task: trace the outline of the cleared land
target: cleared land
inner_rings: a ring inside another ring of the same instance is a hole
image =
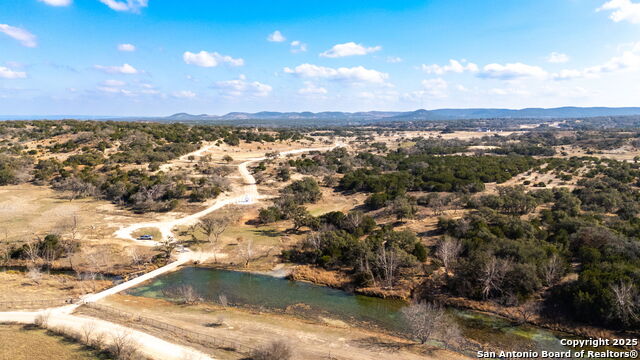
[[[51,334],[45,330],[30,326],[14,325],[0,325],[0,359],[7,360],[79,360],[110,359],[104,354],[98,353],[72,341],[66,339],[60,336]]]
[[[341,359],[367,360],[390,359],[416,360],[423,359],[462,359],[467,358],[451,352],[434,349],[425,349],[403,339],[368,331],[347,325],[339,321],[328,321],[324,324],[303,320],[286,315],[278,315],[232,308],[224,308],[209,304],[193,306],[179,306],[166,301],[122,295],[115,295],[104,300],[105,304],[148,317],[164,321],[189,330],[210,334],[215,337],[252,347],[263,345],[277,339],[283,339],[293,347],[297,359],[326,359],[328,355]],[[221,359],[239,359],[243,356],[209,349],[213,355]],[[93,316],[107,317],[108,320],[120,322],[125,320],[110,315],[89,310],[82,310]],[[123,324],[136,327],[135,322],[125,322]],[[156,336],[164,336],[159,331]]]

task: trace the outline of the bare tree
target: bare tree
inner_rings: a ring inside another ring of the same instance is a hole
[[[219,294],[218,299],[221,306],[226,307],[228,306],[228,300],[226,295],[222,293],[223,294]]]
[[[463,249],[463,245],[458,239],[448,236],[444,236],[440,241],[437,246],[435,254],[442,262],[448,275]]]
[[[244,265],[246,268],[253,259],[255,255],[255,251],[253,247],[253,242],[252,240],[248,240],[243,243],[241,248],[240,251],[240,255],[244,262]]]
[[[10,248],[8,245],[4,245],[4,244],[0,246],[0,266],[6,265],[9,262],[11,249]]]
[[[95,322],[88,322],[82,325],[81,332],[82,341],[84,344],[91,345],[93,341],[93,335],[95,331],[96,326]]]
[[[191,305],[199,303],[202,299],[198,294],[194,287],[190,285],[180,285],[178,286],[163,290],[163,293],[166,297],[178,299],[183,304]]]
[[[322,245],[322,233],[321,231],[317,231],[308,235],[303,241],[303,247],[309,249],[316,251],[320,250],[320,249]]]
[[[530,322],[534,316],[540,312],[540,303],[535,301],[531,300],[515,308],[515,313],[521,324],[524,324]]]
[[[79,215],[75,214],[73,214],[70,220],[68,229],[69,229],[70,236],[72,241],[78,240],[77,239],[80,228],[80,219]]]
[[[438,196],[436,196],[428,203],[431,208],[435,216],[439,216],[443,214],[444,211],[445,201],[442,197]]]
[[[275,341],[270,344],[266,346],[256,350],[251,354],[251,359],[256,360],[288,360],[292,358],[293,354],[290,346],[286,342],[282,341]]]
[[[445,313],[443,307],[435,303],[423,302],[414,303],[402,309],[402,313],[414,337],[419,340],[422,344],[426,343],[440,327],[445,317]]]
[[[106,334],[103,332],[96,332],[93,337],[91,341],[88,345],[96,349],[104,349],[105,347],[105,342]]]
[[[226,217],[209,217],[201,219],[198,224],[207,238],[207,241],[213,245],[214,249],[214,262],[217,262],[216,251],[220,237],[231,223],[230,218]]]
[[[35,325],[41,328],[47,328],[50,316],[50,312],[49,311],[45,311],[40,313],[35,317],[34,322]]]
[[[160,251],[162,254],[164,258],[168,259],[170,258],[172,253],[176,246],[177,245],[173,237],[168,237],[168,238],[160,240],[160,241],[156,247],[156,250]]]
[[[129,332],[122,330],[112,335],[111,352],[117,360],[128,360],[133,358],[138,349],[139,344],[136,343],[132,338]]]
[[[388,288],[392,288],[395,281],[397,275],[397,271],[400,265],[400,257],[397,251],[392,248],[387,250],[384,245],[379,248],[376,259],[378,267],[382,270],[383,278],[384,282]]]
[[[362,212],[358,211],[352,211],[347,214],[345,218],[345,221],[349,230],[353,232],[355,232],[355,230],[359,228],[362,223],[364,216]]]
[[[67,191],[69,192],[69,200],[71,201],[77,198],[83,198],[95,195],[97,189],[93,184],[86,182],[80,179],[73,176],[70,176],[56,183],[54,183],[53,187],[58,190]]]
[[[77,251],[78,247],[78,239],[79,235],[81,218],[78,214],[74,214],[62,224],[63,231],[69,234],[68,239],[67,237],[63,238],[61,244],[64,250],[66,256],[69,262],[70,268],[73,268],[73,254]]]
[[[39,265],[41,259],[40,255],[40,251],[39,247],[40,239],[36,236],[35,238],[31,238],[26,241],[23,248],[24,249],[24,253],[31,266],[35,267]]]
[[[131,247],[133,248],[127,248],[126,252],[131,259],[131,264],[135,266],[141,264],[141,259],[140,255],[135,247]]]
[[[457,324],[449,315],[445,315],[440,325],[436,328],[437,333],[436,335],[438,339],[444,343],[445,348],[449,349],[460,348],[465,340],[464,336],[463,336],[459,326]]]
[[[640,320],[640,298],[638,292],[638,290],[634,284],[627,282],[621,282],[617,284],[611,285],[611,290],[614,296],[614,305],[611,311],[611,316],[620,320],[626,325],[629,325],[631,322]]]
[[[511,266],[510,261],[499,259],[494,256],[492,256],[483,266],[481,270],[481,275],[480,279],[481,283],[482,294],[485,299],[489,298],[492,293],[502,291],[502,284],[505,276]]]
[[[542,269],[546,285],[551,286],[555,284],[559,280],[562,275],[563,269],[562,260],[554,253],[549,259],[547,263],[543,265]]]

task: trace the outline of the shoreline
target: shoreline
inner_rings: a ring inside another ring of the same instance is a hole
[[[550,321],[551,320],[537,316],[524,321],[512,312],[517,311],[517,307],[507,308],[490,303],[452,296],[453,295],[439,294],[433,298],[448,307],[459,310],[468,310],[491,316],[499,317],[510,322],[515,326],[528,325],[557,333],[586,338],[610,338],[640,337],[640,332],[621,332],[611,329],[598,327],[587,324],[568,322],[563,323]],[[335,282],[323,281],[313,277],[301,276],[301,272],[295,272],[300,266],[295,265],[290,268],[291,272],[285,278],[291,281],[298,281],[341,290],[347,293],[387,299],[394,299],[409,302],[410,297],[394,296],[380,296],[380,292],[370,291],[361,291],[365,289],[352,288],[350,282]],[[269,272],[237,269],[233,266],[213,267],[204,265],[203,267],[233,271],[256,273],[261,275],[272,276]],[[321,271],[334,274],[337,272],[320,269]]]

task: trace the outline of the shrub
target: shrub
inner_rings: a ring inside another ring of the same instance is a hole
[[[286,342],[282,341],[275,341],[270,344],[254,351],[251,356],[251,360],[288,360],[292,358],[292,349]]]

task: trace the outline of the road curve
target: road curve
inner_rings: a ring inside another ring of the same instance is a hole
[[[238,169],[244,183],[241,189],[236,189],[229,194],[225,194],[221,196],[209,207],[199,212],[175,219],[163,221],[138,223],[118,229],[113,235],[117,238],[126,239],[134,241],[141,245],[152,246],[156,246],[158,242],[152,241],[141,241],[134,238],[132,234],[139,229],[148,228],[157,228],[165,240],[171,237],[176,238],[172,230],[178,226],[193,225],[201,218],[225,206],[234,204],[241,205],[248,205],[253,204],[260,199],[260,197],[254,176],[248,171],[248,166],[253,163],[265,160],[266,156],[257,158],[252,158],[238,165]],[[342,145],[340,143],[329,147],[307,148],[292,150],[278,153],[281,157],[288,155],[314,151],[328,151]],[[192,155],[196,153],[200,156],[210,147],[206,147],[188,155]]]
[[[154,359],[181,360],[187,359],[202,360],[215,360],[206,354],[188,347],[172,343],[146,333],[100,319],[71,314],[83,303],[94,302],[132,287],[165,273],[175,269],[189,261],[197,260],[201,261],[212,254],[207,254],[189,251],[179,255],[177,260],[153,271],[98,293],[86,295],[79,303],[55,308],[31,311],[0,312],[0,323],[10,323],[33,324],[38,316],[46,314],[48,318],[47,328],[64,328],[79,334],[88,326],[93,327],[95,332],[113,336],[126,332],[139,346],[139,352],[146,357]],[[173,228],[179,225],[190,225],[202,217],[229,204],[254,204],[260,197],[255,179],[248,169],[249,164],[267,159],[264,157],[249,159],[238,165],[238,169],[244,181],[241,195],[229,196],[216,202],[205,210],[177,219],[161,222],[138,223],[115,231],[115,237],[134,240],[147,245],[155,245],[155,242],[143,242],[135,240],[130,234],[141,228],[152,227],[159,228],[163,236],[167,238],[173,236]],[[329,147],[298,149],[279,153],[281,156],[313,151],[328,151],[342,145],[337,144]],[[207,146],[193,153],[199,155],[205,152],[211,146]]]

